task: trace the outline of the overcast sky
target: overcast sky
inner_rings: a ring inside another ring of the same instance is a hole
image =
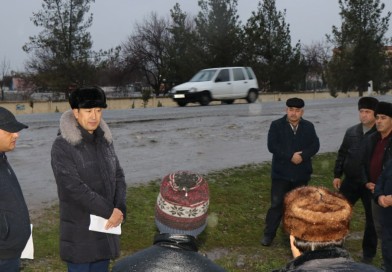
[[[171,8],[178,2],[182,10],[195,16],[199,10],[196,0],[97,0],[91,6],[91,11],[94,15],[93,25],[90,29],[92,37],[94,50],[107,49],[122,44],[131,33],[135,22],[140,22],[152,12],[156,12],[162,16],[169,16]],[[33,25],[31,21],[32,13],[40,10],[42,1],[38,0],[1,0],[0,27],[0,60],[2,64],[4,60],[10,63],[12,71],[24,71],[24,63],[28,56],[21,48],[28,40],[29,36],[33,36],[41,30]],[[276,0],[277,9],[281,11],[286,8],[286,23],[290,24],[291,37],[293,44],[299,40],[306,45],[324,40],[326,34],[330,34],[333,25],[340,26],[339,6],[337,0]],[[252,11],[257,10],[258,0],[238,0],[238,12],[244,24],[250,16]],[[392,11],[392,1],[384,0],[387,11]],[[392,25],[390,21],[390,29],[392,29]],[[387,35],[392,36],[391,31]]]

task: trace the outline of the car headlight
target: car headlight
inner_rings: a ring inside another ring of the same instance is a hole
[[[193,87],[191,88],[190,88],[189,92],[193,93],[191,92],[197,92],[198,91],[197,88]]]

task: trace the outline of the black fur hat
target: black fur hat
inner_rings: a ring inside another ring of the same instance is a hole
[[[375,115],[382,114],[382,115],[386,115],[392,118],[392,104],[387,102],[381,101],[377,104],[377,106],[375,110]]]
[[[376,98],[372,97],[361,97],[358,102],[358,110],[363,109],[369,109],[375,111],[376,107],[378,103],[378,100]]]
[[[101,88],[97,87],[82,87],[84,88],[79,88],[74,91],[70,94],[69,101],[70,105],[72,109],[89,108],[105,108],[107,107],[106,100],[106,96],[104,92]]]
[[[295,97],[293,98],[289,98],[286,102],[286,106],[288,107],[303,108],[305,104],[303,99]]]

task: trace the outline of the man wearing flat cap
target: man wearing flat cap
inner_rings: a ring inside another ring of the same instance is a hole
[[[308,186],[304,186],[293,190],[286,195],[284,202],[284,210],[283,223],[285,231],[290,235],[290,244],[294,260],[290,261],[285,267],[273,272],[316,271],[323,271],[368,272],[383,271],[379,269],[367,264],[355,262],[344,248],[344,241],[349,232],[349,227],[352,214],[352,207],[348,201],[340,194],[322,187]]]
[[[302,99],[294,97],[286,100],[286,114],[281,118],[272,122],[268,134],[268,150],[273,154],[271,170],[271,205],[266,215],[265,224],[264,235],[260,243],[264,246],[270,246],[275,236],[281,220],[283,212],[283,202],[285,194],[294,189],[308,184],[312,173],[312,157],[318,152],[320,145],[314,126],[311,122],[302,118],[305,104]]]
[[[16,146],[16,142],[19,136],[19,131],[28,127],[17,121],[15,117],[11,112],[0,106],[0,179],[1,183],[0,196],[0,271],[15,272],[20,272],[20,257],[31,234],[30,221],[28,209],[18,180],[9,162],[5,153],[14,150]]]
[[[61,116],[59,134],[53,144],[51,154],[51,163],[57,185],[60,204],[60,256],[67,264],[69,272],[80,271],[88,272],[97,271],[104,272],[109,271],[110,260],[119,256],[119,236],[104,231],[98,232],[89,230],[90,220],[90,214],[107,219],[107,224],[103,227],[107,230],[120,225],[126,216],[126,185],[123,170],[120,165],[113,146],[113,137],[107,124],[102,118],[102,110],[107,107],[105,94],[100,87],[77,88],[70,96],[69,101],[72,110],[67,111]]]
[[[348,128],[344,136],[343,141],[339,149],[335,164],[333,186],[337,190],[354,206],[360,198],[365,211],[365,227],[362,244],[363,253],[362,262],[371,263],[376,254],[377,246],[377,236],[373,221],[371,204],[372,198],[371,192],[366,188],[362,182],[360,169],[362,161],[361,155],[362,155],[361,149],[365,138],[376,131],[375,118],[375,112],[378,102],[377,98],[371,97],[361,97],[358,102],[358,110],[360,123]],[[343,175],[344,179],[342,180]]]

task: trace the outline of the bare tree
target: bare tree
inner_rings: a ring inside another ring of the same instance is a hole
[[[4,94],[5,76],[7,76],[9,74],[10,70],[10,61],[8,60],[4,57],[0,65],[1,83],[0,85],[1,89],[1,100],[4,101]]]
[[[141,71],[144,76],[144,79],[155,91],[158,95],[160,85],[163,81],[162,75],[168,67],[167,61],[168,59],[167,45],[171,37],[169,29],[170,24],[168,19],[158,17],[156,13],[152,12],[141,24],[136,23],[134,33],[129,36],[127,40],[123,45],[123,56],[130,70],[136,70]]]
[[[326,70],[328,61],[331,59],[331,45],[324,41],[314,42],[309,45],[302,45],[302,53],[305,59],[307,71],[306,78],[306,82],[311,85],[308,87],[315,89],[321,87],[325,87],[326,81]]]

